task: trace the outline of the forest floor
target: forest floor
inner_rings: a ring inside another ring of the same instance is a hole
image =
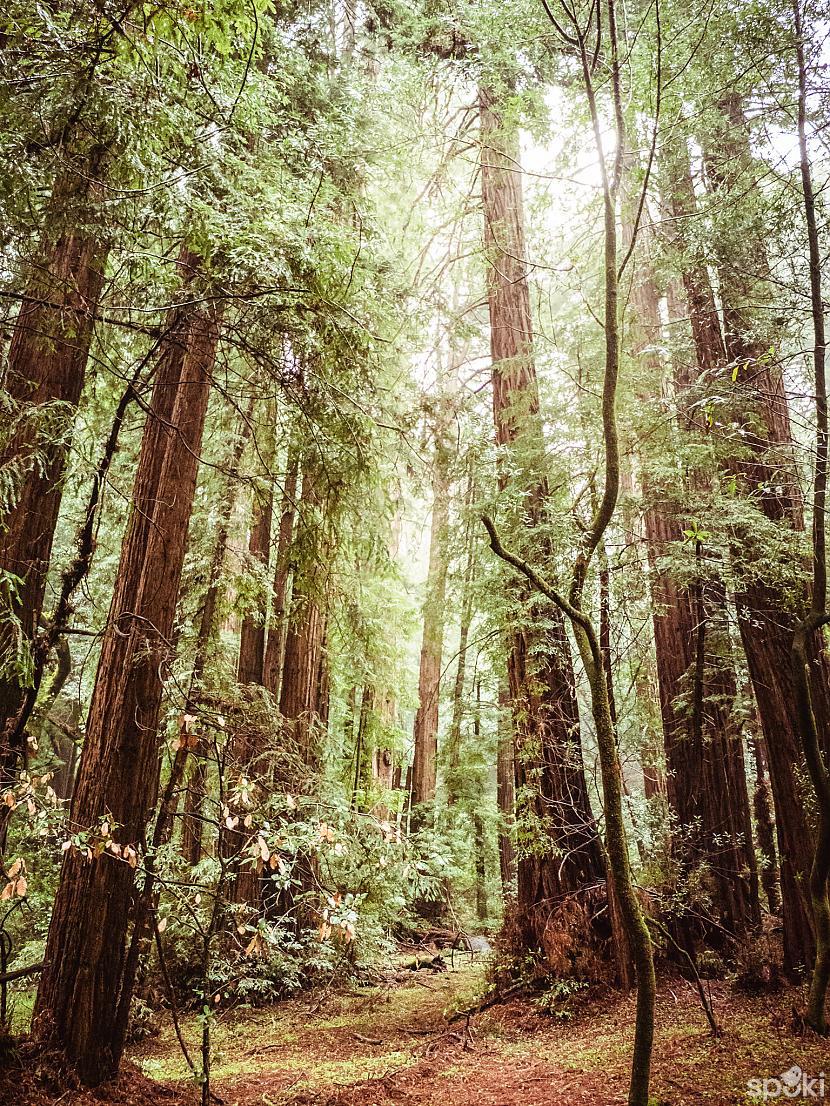
[[[491,1007],[469,1019],[451,1015],[474,1004],[484,989],[484,965],[457,964],[455,969],[441,974],[414,971],[405,982],[306,997],[259,1010],[239,1009],[217,1013],[214,1031],[213,1092],[227,1106],[610,1106],[625,1102],[634,998],[585,991],[570,998],[566,1018],[545,1013],[527,999]],[[711,983],[711,994],[722,1037],[712,1037],[692,988],[681,981],[662,984],[659,1001],[652,1100],[664,1106],[740,1106],[764,1100],[750,1094],[747,1080],[777,1077],[797,1065],[813,1078],[830,1065],[828,1042],[793,1030],[793,1008],[802,997],[792,989],[753,997],[736,992],[724,983]],[[199,1097],[168,1024],[159,1035],[130,1049],[130,1061],[118,1082],[93,1092],[49,1091],[33,1071],[0,1073],[0,1104],[13,1106],[194,1106]],[[181,1025],[195,1054],[200,1031],[195,1016],[186,1016]]]

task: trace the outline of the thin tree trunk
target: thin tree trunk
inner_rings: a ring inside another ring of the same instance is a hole
[[[476,906],[476,913],[478,920],[484,922],[489,918],[489,905],[486,878],[486,843],[483,818],[478,810],[474,808],[472,815],[474,834]]]
[[[321,570],[323,535],[315,525],[317,514],[323,505],[320,487],[320,476],[315,458],[308,458],[304,466],[300,502],[298,539],[302,552],[303,568],[295,572],[291,606],[287,623],[280,695],[280,711],[285,721],[287,733],[293,741],[297,753],[311,768],[318,763],[317,737],[321,719],[321,697],[326,623],[325,606],[325,588]]]
[[[396,728],[397,718],[397,701],[392,691],[386,691],[382,698],[380,714],[380,733],[372,753],[372,780],[375,791],[384,794],[393,788],[396,772],[400,769],[396,766],[394,751],[389,747],[388,736],[391,731]],[[389,808],[383,800],[378,800],[372,808],[377,819],[388,820],[390,813]]]
[[[428,570],[423,615],[423,633],[419,667],[418,704],[414,725],[414,751],[412,769],[412,806],[414,819],[429,818],[428,804],[433,804],[436,793],[440,688],[444,634],[446,585],[449,558],[448,541],[449,495],[448,470],[449,458],[444,438],[443,421],[436,427],[432,479],[433,496]]]
[[[374,709],[375,699],[375,690],[370,684],[365,684],[362,689],[361,702],[355,739],[354,750],[354,768],[352,788],[351,804],[353,809],[359,809],[359,793],[365,790],[369,783],[371,758],[367,740],[370,715]]]
[[[656,980],[651,936],[633,879],[623,812],[622,774],[609,699],[605,662],[594,623],[582,607],[588,572],[617,509],[620,485],[620,453],[616,409],[620,364],[620,319],[619,288],[620,274],[630,257],[630,250],[621,261],[618,255],[618,201],[626,147],[615,0],[607,0],[604,11],[592,7],[587,32],[596,35],[597,48],[606,23],[606,48],[610,61],[610,85],[614,116],[615,149],[610,169],[604,152],[603,129],[598,108],[586,31],[572,11],[565,9],[577,45],[602,181],[603,208],[604,348],[601,407],[604,472],[602,493],[598,506],[574,556],[567,598],[547,583],[526,560],[505,550],[490,517],[482,516],[494,552],[522,573],[529,584],[569,618],[589,683],[602,786],[602,796],[609,875],[609,906],[618,905],[621,925],[615,933],[618,952],[630,947],[636,971],[637,994],[628,1106],[648,1106],[654,1031]],[[558,35],[562,29],[547,9]],[[612,926],[618,910],[611,909]]]
[[[263,603],[258,610],[245,612],[242,622],[237,673],[238,682],[243,685],[250,684],[264,686],[264,676],[266,624],[266,611]],[[250,561],[268,570],[273,504],[273,487],[264,493],[254,492],[248,550]]]
[[[62,574],[58,597],[51,613],[33,642],[31,679],[24,691],[16,717],[7,719],[6,732],[10,748],[25,748],[26,728],[36,704],[46,666],[52,650],[57,648],[75,610],[76,595],[90,569],[96,546],[96,529],[102,492],[106,483],[112,460],[116,453],[121,430],[128,407],[136,397],[135,388],[148,355],[137,367],[132,380],[125,390],[118,404],[90,490],[83,521],[78,530],[75,555]],[[4,839],[9,809],[0,812],[0,841]]]
[[[89,859],[83,850],[71,848],[65,856],[48,935],[45,963],[35,1007],[34,1032],[39,1039],[62,1047],[85,1083],[96,1084],[116,1072],[124,1048],[124,1024],[115,1015],[134,985],[124,974],[127,932],[134,877],[127,847],[137,850],[157,795],[159,776],[157,725],[195,486],[217,336],[216,316],[200,308],[174,308],[168,326],[170,338],[157,375],[134,486],[134,505],[122,547],[119,569],[95,684],[71,815],[73,824],[97,837],[106,821],[122,849],[120,857],[107,850]],[[185,249],[179,263],[188,275],[196,270],[199,260]]]
[[[489,915],[489,905],[487,889],[487,877],[486,838],[484,820],[481,814],[481,808],[484,802],[484,779],[481,779],[477,794],[472,797],[471,810],[475,864],[476,915],[479,921],[485,922]],[[473,739],[476,747],[480,747],[481,739],[481,677],[475,683],[475,709],[473,723]]]
[[[761,882],[766,895],[770,912],[774,914],[780,909],[779,877],[775,838],[775,827],[772,810],[772,799],[762,752],[762,739],[753,733],[750,741],[755,769],[755,789],[753,799],[758,846],[762,861],[761,870]]]
[[[265,651],[263,683],[267,690],[279,701],[281,676],[284,657],[288,587],[291,570],[290,557],[296,509],[298,466],[298,452],[290,449],[287,465],[279,520],[273,591],[273,601]]]
[[[497,804],[500,816],[499,833],[499,851],[502,894],[506,898],[514,895],[516,878],[515,827],[514,739],[510,711],[511,703],[507,681],[499,681],[499,718],[497,740]]]
[[[246,610],[242,623],[237,672],[237,681],[244,686],[264,686],[267,605],[263,597],[256,610]],[[234,861],[229,878],[228,901],[255,909],[259,907],[261,881],[255,868],[247,863],[242,863],[248,831],[220,827],[220,847],[225,858]],[[254,490],[251,513],[248,553],[252,563],[268,571],[273,510],[273,484],[269,485],[264,493]],[[234,734],[230,752],[230,767],[240,774],[249,777],[256,774],[254,768],[257,758],[263,751],[259,740],[244,723],[244,718],[240,718],[241,728]]]
[[[829,427],[826,361],[825,305],[822,284],[822,258],[807,134],[808,74],[800,0],[793,0],[798,72],[798,128],[803,205],[808,245],[813,353],[813,382],[815,390],[815,453],[813,465],[814,492],[811,543],[812,569],[809,607],[798,611],[801,617],[795,629],[792,650],[792,660],[799,734],[817,805],[817,831],[809,883],[816,951],[808,998],[807,1021],[817,1033],[828,1035],[826,1003],[830,977],[830,770],[828,766],[828,738],[825,730],[823,750],[812,686],[813,678],[810,648],[823,648],[823,629],[830,620],[827,610],[826,510],[828,475]]]
[[[227,466],[227,483],[220,506],[216,536],[199,622],[185,714],[194,713],[201,690],[210,647],[215,634],[217,609],[221,592],[223,567],[226,559],[231,516],[236,498],[240,464],[251,432],[252,400],[249,404],[241,423]],[[206,745],[201,737],[184,733],[174,761],[172,774],[183,780],[189,753],[193,754],[184,797],[181,844],[182,854],[191,866],[198,864],[202,857],[203,823],[202,815],[207,781]]]
[[[447,740],[446,796],[448,804],[452,805],[459,797],[461,782],[461,734],[465,692],[467,655],[470,629],[473,613],[473,583],[475,571],[475,553],[471,525],[466,533],[466,560],[462,585],[459,644],[455,680],[453,689],[452,714]],[[472,479],[468,483],[467,508],[472,504],[473,488]]]

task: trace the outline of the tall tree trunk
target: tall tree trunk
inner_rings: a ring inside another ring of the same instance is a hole
[[[697,556],[698,581],[690,586],[679,585],[659,561],[684,543],[685,522],[678,507],[646,482],[645,530],[651,569],[653,624],[668,781],[668,800],[677,822],[672,846],[682,879],[694,887],[701,870],[711,896],[719,929],[708,932],[711,940],[722,928],[739,938],[760,921],[757,875],[741,732],[732,714],[738,688],[728,635],[722,631],[726,616],[726,595],[716,566]],[[659,357],[653,350],[661,344],[662,330],[658,295],[647,254],[648,240],[642,235],[630,297],[636,318],[631,341],[652,388],[657,388],[664,372]],[[694,322],[693,334],[706,333],[709,342],[719,339],[717,315]],[[677,919],[687,952],[693,953],[693,933],[688,919]],[[633,233],[633,201],[629,198],[623,233],[629,242]],[[681,394],[690,373],[676,369],[675,386]],[[712,357],[709,345],[700,354],[700,367]],[[701,919],[706,911],[698,901],[693,912]],[[705,291],[695,284],[696,306]]]
[[[247,609],[242,621],[237,672],[238,682],[244,686],[264,686],[267,605],[263,596],[253,610]],[[260,901],[260,878],[255,868],[247,863],[238,863],[244,856],[246,842],[250,835],[247,830],[220,828],[220,848],[224,857],[235,861],[228,888],[228,898],[230,902],[257,908]],[[265,491],[254,489],[251,512],[248,552],[252,565],[268,572],[273,508],[273,484],[269,483]],[[241,725],[233,736],[229,766],[242,775],[249,777],[256,774],[255,767],[257,758],[263,751],[258,735],[239,718]]]
[[[197,864],[201,858],[203,807],[207,779],[206,740],[192,729],[198,715],[198,704],[210,648],[214,638],[220,579],[226,553],[230,520],[236,495],[239,465],[250,433],[251,401],[227,463],[227,484],[220,506],[216,539],[207,577],[207,587],[200,615],[188,691],[179,725],[179,737],[169,774],[159,801],[140,891],[136,890],[132,930],[124,970],[124,981],[136,979],[136,985],[140,987],[139,963],[148,941],[148,922],[158,906],[159,896],[155,859],[159,849],[170,841],[174,831],[176,811],[186,771],[192,755],[194,760],[186,787],[182,831],[182,852],[191,865]],[[116,1034],[123,1034],[129,1024],[132,994],[129,985],[122,986],[116,1022]]]
[[[725,466],[739,493],[755,505],[772,524],[798,531],[803,529],[803,505],[794,465],[788,405],[780,366],[768,357],[770,347],[777,344],[763,311],[756,310],[769,295],[764,283],[769,270],[759,227],[743,216],[744,206],[730,197],[733,187],[743,196],[752,162],[740,98],[730,93],[720,106],[722,122],[716,148],[704,151],[708,183],[714,201],[729,201],[729,226],[721,218],[715,243],[724,320],[725,357],[712,356],[722,367],[722,376],[731,382],[732,400],[723,413],[743,430]],[[733,556],[737,579],[736,603],[741,638],[768,751],[780,855],[785,970],[791,974],[812,963],[815,947],[807,886],[811,840],[799,779],[803,762],[795,715],[791,655],[794,627],[793,606],[779,586],[769,583],[769,545],[745,526],[735,532]],[[830,718],[826,666],[813,650],[816,713],[825,732]],[[688,154],[684,147],[685,173],[678,174],[680,199],[688,209],[694,198],[689,195]],[[714,303],[704,266],[696,264],[694,282],[708,302]]]
[[[497,802],[500,818],[498,839],[502,893],[505,899],[515,894],[516,868],[515,839],[515,822],[514,743],[512,721],[510,713],[511,701],[506,681],[499,681],[499,718],[497,738]]]
[[[280,691],[280,681],[284,657],[288,587],[291,569],[290,558],[296,508],[298,465],[298,452],[290,448],[287,463],[278,530],[272,608],[265,651],[263,681],[265,687],[278,702]]]
[[[252,684],[262,686],[264,682],[266,623],[266,609],[262,602],[257,610],[246,611],[242,621],[237,676],[241,685]],[[250,561],[257,566],[268,567],[273,509],[273,486],[265,492],[254,491],[248,549]]]
[[[368,683],[363,686],[354,747],[354,766],[351,804],[354,809],[360,808],[359,797],[361,792],[365,792],[370,783],[372,773],[371,768],[372,751],[369,747],[368,738],[370,726],[370,717],[374,711],[376,695],[374,687]]]
[[[446,586],[449,559],[448,538],[449,503],[448,454],[443,419],[439,418],[435,431],[435,443],[432,477],[432,492],[433,496],[428,570],[423,611],[423,634],[420,655],[418,694],[418,706],[414,723],[414,751],[412,767],[412,815],[416,822],[431,815],[427,804],[433,804],[436,793],[440,689],[444,634]]]
[[[478,781],[476,792],[472,797],[470,815],[473,826],[473,838],[475,865],[476,914],[479,921],[486,921],[489,915],[489,902],[487,888],[487,866],[485,825],[481,812],[485,799],[486,776],[481,776]],[[480,747],[481,739],[481,678],[477,677],[475,684],[475,707],[473,723],[473,739],[476,747]]]
[[[325,585],[320,564],[322,557],[323,535],[316,524],[323,505],[317,459],[307,458],[303,468],[302,487],[299,508],[298,546],[303,564],[295,573],[291,605],[287,624],[280,695],[280,711],[297,753],[310,767],[318,764],[317,733],[320,723],[322,681],[326,624],[325,603]]]
[[[0,528],[0,579],[11,573],[22,582],[13,589],[4,581],[6,595],[0,597],[20,624],[19,635],[25,650],[31,648],[41,616],[53,541],[62,496],[68,441],[83,386],[98,304],[103,286],[108,246],[96,224],[96,209],[105,196],[104,171],[107,150],[99,145],[75,167],[66,167],[55,182],[47,215],[47,226],[83,228],[46,232],[16,320],[8,355],[5,388],[20,407],[20,421],[0,452],[0,469],[12,464],[27,466],[13,509]],[[26,677],[9,670],[0,679],[0,788],[12,775],[25,750],[16,720],[25,696]],[[7,619],[0,622],[0,653],[14,655],[18,647]],[[49,427],[36,425],[45,416]]]
[[[221,593],[222,574],[227,552],[230,523],[236,498],[240,464],[250,435],[253,405],[251,401],[241,423],[227,466],[228,479],[220,506],[213,554],[208,571],[207,585],[200,615],[185,714],[189,715],[196,706],[201,690],[210,647],[215,635],[217,610]],[[203,809],[207,780],[206,744],[201,737],[189,735],[185,732],[177,750],[171,775],[183,780],[190,751],[194,752],[185,790],[181,840],[182,854],[191,866],[198,864],[202,855],[203,825]]]
[[[552,913],[568,897],[605,880],[603,852],[590,807],[583,765],[573,663],[561,610],[536,598],[511,632],[508,659],[509,688],[514,720],[516,793],[530,794],[531,817],[545,829],[546,842],[519,855],[516,920],[523,944],[532,949],[542,946]],[[481,175],[487,262],[494,421],[497,445],[511,466],[519,469],[525,495],[522,511],[534,527],[543,522],[548,489],[544,471],[544,444],[539,413],[529,292],[526,269],[522,193],[517,138],[506,131],[490,92],[480,90]],[[543,642],[533,624],[542,617],[546,624]],[[528,590],[516,588],[515,597],[527,607]],[[500,465],[499,485],[507,486],[506,464]]]
[[[115,1015],[134,982],[123,974],[134,874],[126,848],[138,849],[157,795],[159,776],[157,725],[191,511],[217,337],[216,316],[200,307],[173,308],[168,324],[170,339],[157,373],[134,486],[134,505],[123,544],[116,584],[97,674],[71,814],[73,823],[100,839],[102,823],[108,822],[122,849],[120,858],[107,850],[89,859],[83,850],[70,849],[65,856],[48,935],[44,968],[33,1016],[36,1037],[62,1047],[85,1083],[96,1084],[116,1071],[124,1048],[123,1024]],[[185,250],[180,261],[183,271],[194,273],[199,259]]]
[[[824,628],[830,619],[827,608],[826,510],[830,443],[826,365],[827,348],[821,248],[807,130],[808,106],[808,70],[801,2],[792,0],[798,73],[798,127],[801,182],[809,261],[811,319],[813,344],[812,379],[815,396],[815,453],[813,463],[813,501],[809,603],[796,608],[797,621],[792,645],[792,666],[799,734],[817,807],[816,837],[809,884],[816,950],[807,1004],[807,1021],[817,1033],[828,1035],[827,994],[830,983],[830,770],[828,766],[830,743],[826,730],[821,735],[812,686],[816,670],[810,652],[824,647]]]
[[[766,770],[766,759],[762,750],[762,739],[757,734],[753,734],[750,740],[755,771],[755,788],[753,798],[758,849],[761,859],[761,881],[767,900],[770,912],[776,914],[780,908],[779,877],[772,798]]]
[[[459,799],[461,787],[461,737],[465,690],[467,655],[470,629],[473,613],[473,583],[475,571],[475,548],[473,540],[472,526],[468,525],[465,537],[466,559],[462,584],[459,643],[455,681],[453,689],[452,714],[447,740],[446,769],[445,783],[447,803],[451,805]],[[470,478],[466,499],[467,509],[471,507],[473,496],[473,484]]]

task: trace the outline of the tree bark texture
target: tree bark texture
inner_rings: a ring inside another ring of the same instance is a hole
[[[731,382],[731,402],[722,414],[742,430],[724,464],[740,495],[752,502],[769,522],[797,533],[804,529],[803,502],[794,461],[788,403],[780,364],[775,353],[777,339],[763,306],[769,297],[765,279],[770,271],[763,244],[763,231],[734,198],[744,195],[754,170],[740,96],[730,93],[719,104],[720,119],[716,144],[705,144],[704,155],[708,187],[713,204],[728,203],[730,215],[716,224],[716,257],[724,322],[723,375]],[[769,583],[769,546],[745,526],[735,534],[733,555],[737,580],[736,599],[741,637],[768,752],[780,857],[785,969],[790,975],[812,962],[815,948],[807,887],[812,841],[799,780],[804,764],[798,736],[791,658],[795,623],[792,603],[778,585]],[[826,735],[830,719],[827,663],[811,642],[810,659],[813,677],[813,699],[820,730]],[[698,264],[698,279],[702,284],[705,271]],[[802,591],[806,609],[806,579]]]
[[[296,509],[298,466],[298,456],[295,450],[289,452],[284,484],[278,528],[272,606],[265,651],[263,681],[266,688],[278,702],[280,691],[280,682],[284,657],[288,592],[291,570],[290,557]]]
[[[71,814],[73,825],[96,835],[106,819],[120,845],[138,848],[157,795],[160,769],[157,726],[193,498],[217,337],[216,316],[200,308],[173,308],[168,323],[168,342],[157,373],[137,470],[133,500],[93,694]],[[135,871],[124,859],[106,852],[89,859],[84,850],[70,849],[65,856],[48,936],[45,960],[34,1016],[35,1036],[63,1048],[84,1082],[95,1085],[116,1071],[124,1048],[123,1032],[115,1016],[122,996],[124,960]],[[186,273],[195,272],[199,260],[185,249],[179,263]]]
[[[502,893],[506,900],[515,894],[516,869],[515,840],[515,785],[514,744],[509,690],[505,679],[499,686],[499,715],[497,757],[497,804],[500,816],[499,833],[499,852]]]
[[[247,611],[242,621],[237,677],[240,684],[253,684],[263,686],[264,674],[266,627],[266,612],[264,602],[258,610]],[[268,568],[273,510],[273,487],[264,492],[254,491],[248,549],[249,558],[253,564],[264,569]]]
[[[316,732],[321,720],[321,710],[326,708],[325,685],[326,681],[325,646],[326,615],[325,610],[325,585],[321,566],[323,534],[315,524],[323,502],[318,465],[314,458],[308,458],[303,468],[297,541],[303,564],[295,571],[291,605],[286,630],[284,656],[280,695],[280,713],[298,756],[309,766],[317,765],[318,756]]]
[[[517,793],[526,796],[535,833],[543,837],[546,844],[519,853],[516,919],[522,942],[529,948],[544,947],[549,920],[566,898],[605,882],[603,853],[590,807],[583,765],[573,663],[561,610],[536,598],[528,602],[528,590],[516,587],[517,604],[531,606],[531,613],[518,616],[510,633],[508,660],[509,689],[513,715]],[[542,522],[548,490],[543,468],[544,453],[533,348],[533,333],[525,257],[523,206],[517,139],[503,125],[492,96],[485,89],[480,90],[481,176],[488,278],[494,426],[499,451],[519,472],[525,494],[523,510],[533,526]],[[547,624],[543,645],[533,625],[542,616]],[[503,489],[507,485],[506,464],[500,465],[499,480]],[[528,445],[536,462],[527,465]]]
[[[440,691],[444,636],[446,587],[449,558],[448,541],[449,495],[448,469],[450,460],[444,436],[443,420],[439,419],[436,427],[432,479],[432,508],[428,570],[423,611],[423,632],[419,667],[418,706],[414,723],[414,749],[412,769],[412,799],[413,817],[417,819],[427,811],[419,809],[434,802],[437,782],[438,738]]]
[[[667,795],[675,820],[673,850],[683,881],[702,871],[717,915],[718,931],[722,928],[738,937],[761,921],[742,737],[732,713],[738,686],[726,626],[726,595],[716,567],[698,557],[699,581],[693,586],[680,586],[660,561],[684,543],[684,521],[677,505],[646,482],[645,531],[651,570],[653,624],[667,772]],[[630,296],[636,322],[631,335],[633,350],[652,385],[663,376],[663,365],[654,350],[660,343],[662,331],[658,295],[647,254],[648,240],[641,236]],[[694,320],[694,311],[712,291],[700,275],[683,286],[694,286],[696,299],[688,302],[693,334],[719,340],[717,314]],[[678,925],[690,953],[693,937],[686,918]],[[689,373],[678,367],[674,386],[681,395]],[[698,370],[718,356],[709,347],[699,355]],[[631,241],[633,217],[624,218],[624,235]],[[694,912],[699,916],[705,912],[698,903]]]
[[[47,576],[63,488],[69,434],[82,391],[99,301],[103,286],[108,245],[96,223],[96,209],[104,198],[106,149],[97,146],[77,168],[67,167],[55,181],[47,215],[47,229],[16,320],[8,354],[5,388],[21,409],[21,422],[2,448],[0,467],[22,463],[27,466],[15,505],[0,529],[0,571],[17,576],[21,582],[8,605],[19,622],[24,647],[31,647],[42,613]],[[0,680],[0,784],[12,774],[23,750],[19,739],[12,748],[9,739],[25,696],[23,681],[11,673]],[[43,413],[53,404],[49,434],[41,436],[36,427],[35,411]],[[34,451],[42,455],[40,465],[26,460]],[[3,649],[14,650],[15,642],[2,640]],[[1,636],[6,639],[10,633],[4,620]]]

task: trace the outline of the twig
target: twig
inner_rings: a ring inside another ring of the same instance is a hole
[[[497,991],[492,995],[485,999],[475,1006],[455,1013],[447,1020],[452,1023],[462,1018],[466,1018],[469,1025],[469,1018],[514,996],[527,989],[527,983],[520,982],[502,991]]]
[[[372,1045],[382,1045],[386,1043],[383,1039],[368,1037],[356,1032],[351,1034],[355,1040]]]
[[[715,1018],[710,998],[707,994],[693,959],[686,949],[680,946],[665,926],[654,917],[647,917],[647,921],[684,957],[694,978],[701,1004],[714,1037],[722,1036],[722,1030]]]

